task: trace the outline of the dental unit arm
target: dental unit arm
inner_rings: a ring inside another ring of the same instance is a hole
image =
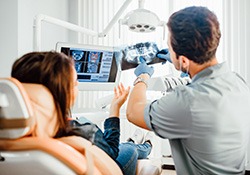
[[[33,31],[33,47],[34,51],[41,51],[41,32],[42,22],[46,22],[60,26],[67,29],[85,34],[98,37],[105,37],[126,9],[128,7],[132,0],[126,0],[110,21],[103,31],[99,33],[93,30],[77,25],[55,18],[46,15],[40,14],[36,16],[34,20]],[[130,30],[138,32],[145,32],[154,31],[156,26],[162,26],[164,30],[163,33],[164,35],[165,27],[165,22],[161,21],[159,21],[159,19],[154,13],[149,11],[142,8],[145,0],[138,0],[139,2],[139,9],[133,11],[127,14],[131,14],[129,16],[127,15],[124,19],[119,21],[119,24],[125,24],[129,26]],[[139,25],[143,24],[144,26],[138,30],[132,30],[130,24],[138,28]],[[146,20],[151,19],[153,20],[148,20],[153,23],[152,24],[151,26],[148,22],[148,21],[143,20],[145,18],[141,16],[142,15],[146,15]],[[140,15],[138,17],[138,13],[133,12],[137,12],[138,10]],[[135,23],[136,21],[138,24],[137,26]]]
[[[41,51],[41,30],[42,22],[46,22],[60,26],[70,30],[93,36],[100,37],[105,37],[110,30],[113,25],[117,22],[119,18],[131,2],[133,0],[126,0],[124,3],[111,20],[109,24],[107,26],[103,31],[103,32],[98,33],[98,32],[80,26],[55,18],[45,15],[41,14],[37,15],[34,20],[34,24],[33,29],[34,27],[33,34],[34,35],[33,38],[34,38],[33,43],[33,47],[34,51]]]

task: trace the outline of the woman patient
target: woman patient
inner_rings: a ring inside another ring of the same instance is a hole
[[[129,87],[125,88],[121,83],[117,88],[114,89],[114,96],[110,108],[109,118],[106,119],[104,123],[104,132],[96,125],[88,121],[84,122],[79,122],[76,120],[71,120],[71,112],[70,110],[74,103],[77,96],[78,90],[77,74],[74,65],[74,60],[62,53],[54,52],[50,52],[34,52],[28,53],[15,61],[12,67],[11,76],[23,83],[30,83],[44,85],[51,93],[54,100],[56,110],[57,124],[54,129],[54,132],[49,136],[56,138],[67,136],[75,135],[83,137],[87,139],[104,151],[117,163],[124,175],[131,175],[135,174],[136,170],[137,159],[144,159],[150,154],[152,147],[151,139],[153,135],[147,134],[144,138],[142,131],[138,130],[135,133],[126,143],[120,143],[120,118],[119,120],[120,109],[126,100],[129,93]]]

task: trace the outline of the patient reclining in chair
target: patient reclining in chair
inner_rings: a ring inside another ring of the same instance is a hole
[[[118,165],[124,174],[132,175],[136,173],[137,160],[146,158],[150,153],[152,148],[152,144],[149,138],[145,138],[137,132],[134,137],[130,138],[127,143],[119,143],[120,139],[120,123],[119,116],[120,108],[126,100],[129,93],[129,88],[125,88],[121,83],[117,88],[114,89],[114,97],[111,104],[109,118],[106,119],[104,123],[104,132],[96,125],[88,121],[84,122],[80,122],[76,120],[72,120],[70,110],[73,105],[76,98],[78,90],[77,85],[78,85],[76,71],[74,67],[73,59],[72,59],[61,53],[53,52],[33,52],[24,55],[14,62],[12,69],[11,76],[22,82],[31,100],[32,104],[36,106],[35,115],[37,120],[31,135],[41,137],[49,137],[60,138],[73,135],[80,136],[88,140],[93,144],[97,146],[107,153]]]

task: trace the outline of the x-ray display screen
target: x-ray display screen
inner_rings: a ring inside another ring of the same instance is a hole
[[[115,58],[115,54],[113,50],[105,48],[92,46],[86,46],[86,47],[79,45],[79,47],[77,46],[62,46],[59,50],[74,59],[76,72],[77,72],[78,80],[80,82],[115,82],[116,80],[117,70],[117,66]]]

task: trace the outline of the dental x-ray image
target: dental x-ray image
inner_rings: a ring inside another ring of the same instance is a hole
[[[138,43],[134,45],[128,46],[124,47],[126,48],[121,49],[121,51],[116,53],[117,54],[116,56],[120,61],[121,66],[121,70],[125,70],[137,67],[138,64],[140,64],[140,57],[143,57],[147,64],[153,64],[158,63],[166,61],[162,59],[156,57],[156,55],[159,51],[159,50],[156,44],[151,42],[146,42],[144,43]]]
[[[77,72],[78,73],[82,71],[82,67],[84,59],[84,51],[80,50],[72,50],[72,54],[71,52],[73,58],[75,61],[75,68]]]
[[[99,52],[89,52],[88,60],[88,64],[87,71],[89,73],[97,73],[98,71],[99,66],[100,54]]]

